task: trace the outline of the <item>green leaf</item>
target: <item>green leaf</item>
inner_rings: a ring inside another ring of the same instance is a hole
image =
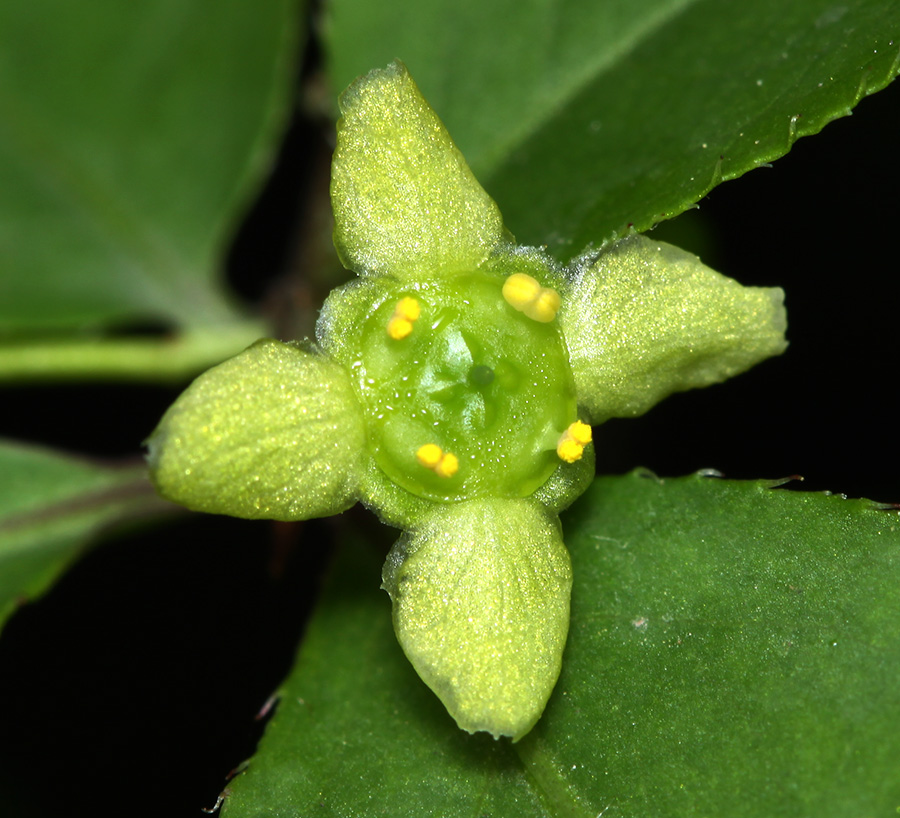
[[[436,0],[412,9],[400,0],[332,0],[327,35],[334,86],[338,90],[363,71],[402,58],[480,180],[499,205],[508,227],[526,244],[548,244],[555,255],[574,256],[587,241],[598,243],[634,228],[641,231],[692,206],[714,186],[785,154],[797,137],[814,133],[892,80],[900,68],[900,5],[879,0],[853,0],[837,5],[829,0],[764,1],[736,4],[727,0],[604,0],[562,0],[526,5],[512,1]]]
[[[639,472],[598,480],[565,519],[574,572],[572,623],[561,677],[542,720],[518,745],[462,733],[407,665],[390,631],[388,600],[378,592],[377,558],[365,552],[349,552],[327,591],[258,753],[228,789],[225,818],[302,815],[442,815],[640,816],[644,815],[819,816],[891,815],[900,804],[900,698],[895,691],[900,664],[900,521],[896,512],[833,496],[773,490],[769,482],[724,482],[699,475],[665,481]]]
[[[135,319],[171,321],[192,326],[230,320],[235,315],[217,280],[219,258],[239,211],[267,168],[287,111],[298,29],[298,4],[287,0],[224,0],[213,7],[200,0],[159,0],[128,3],[104,0],[81,5],[55,0],[36,5],[26,0],[8,0],[0,5],[0,215],[0,330],[79,328]]]
[[[22,604],[42,594],[71,561],[93,540],[112,524],[134,516],[163,508],[162,503],[153,493],[143,463],[121,467],[102,466],[37,448],[0,440],[0,625]]]

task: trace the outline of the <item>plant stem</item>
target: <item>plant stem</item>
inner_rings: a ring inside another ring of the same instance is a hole
[[[47,381],[77,381],[86,380],[152,382],[176,382],[185,380],[235,354],[266,333],[264,326],[256,321],[188,329],[178,334],[155,337],[129,337],[63,338],[58,340],[10,341],[0,344],[0,383],[29,383]]]

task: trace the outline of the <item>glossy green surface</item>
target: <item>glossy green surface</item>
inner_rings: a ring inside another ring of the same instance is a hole
[[[737,4],[729,0],[554,0],[525,4],[513,0],[430,0],[412,9],[404,0],[332,0],[327,7],[326,39],[334,89],[339,90],[361,73],[400,57],[465,154],[476,175],[501,208],[508,228],[524,243],[547,245],[553,256],[568,260],[587,245],[648,228],[689,208],[716,186],[787,154],[797,138],[818,132],[830,121],[848,114],[861,98],[886,86],[897,74],[900,37],[900,4],[883,0],[761,0]]]

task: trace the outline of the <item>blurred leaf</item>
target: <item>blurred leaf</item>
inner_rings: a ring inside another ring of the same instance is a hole
[[[142,319],[198,325],[230,320],[234,314],[216,277],[224,243],[272,158],[289,105],[297,42],[299,4],[286,0],[226,0],[213,4],[199,0],[97,0],[86,4],[52,0],[37,4],[24,0],[8,0],[0,5],[0,309],[0,330],[79,328]]]
[[[897,513],[839,497],[774,490],[765,482],[728,482],[697,476],[663,481],[639,472],[599,480],[564,520],[575,568],[572,625],[562,676],[541,723],[517,745],[462,733],[411,670],[391,633],[389,602],[380,591],[376,556],[349,550],[321,604],[259,750],[243,774],[229,784],[224,817],[423,815],[641,816],[645,815],[814,816],[890,815],[900,804],[900,702],[896,682],[900,666],[900,520]]]
[[[112,524],[137,515],[166,508],[150,486],[143,463],[126,467],[105,467],[37,448],[0,440],[0,625],[23,603],[43,593],[62,571],[92,539]]]
[[[900,4],[876,0],[849,0],[836,6],[831,0],[767,0],[737,4],[724,0],[550,0],[536,5],[512,1],[438,0],[413,7],[398,0],[332,0],[326,34],[336,92],[358,75],[400,57],[490,193],[497,199],[509,227],[523,243],[547,245],[562,258],[633,228],[641,231],[688,208],[716,185],[785,154],[796,138],[817,132],[830,121],[847,113],[862,97],[887,85],[900,69]]]

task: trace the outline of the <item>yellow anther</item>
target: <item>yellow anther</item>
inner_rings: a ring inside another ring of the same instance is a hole
[[[521,311],[538,297],[542,288],[539,282],[529,275],[522,273],[517,273],[508,277],[504,283],[502,290],[502,294],[505,300],[516,309]]]
[[[408,296],[401,299],[397,304],[395,308],[395,317],[401,317],[406,319],[411,322],[415,322],[418,318],[420,314],[420,307],[418,301],[414,298]]]
[[[387,329],[388,335],[395,340],[400,340],[410,335],[413,328],[413,323],[405,318],[395,316],[389,321]]]
[[[434,469],[438,476],[448,478],[456,474],[459,468],[459,462],[457,457],[451,453],[446,453]]]
[[[591,426],[580,421],[574,421],[560,437],[557,444],[557,454],[564,462],[573,463],[581,459],[584,448],[592,439]]]
[[[425,444],[417,450],[416,457],[419,464],[434,471],[440,477],[449,478],[457,473],[459,466],[458,458],[451,453],[444,453],[442,449],[435,444]]]
[[[403,297],[396,305],[392,316],[388,323],[387,330],[389,336],[395,340],[400,340],[410,335],[412,331],[414,323],[420,315],[420,307],[416,299],[409,297]]]
[[[517,273],[508,277],[504,283],[502,293],[505,300],[517,310],[524,313],[527,317],[542,323],[547,323],[554,319],[560,306],[561,300],[559,294],[551,288],[542,287],[536,279],[524,273]]]
[[[441,448],[435,444],[425,444],[419,448],[416,454],[417,459],[420,464],[430,469],[434,469],[440,462],[443,456],[443,452]]]
[[[559,442],[557,446],[557,454],[562,460],[568,463],[573,463],[581,459],[583,454],[584,446],[569,438],[564,437]]]
[[[584,446],[591,442],[592,438],[592,431],[591,426],[581,421],[576,421],[567,428],[567,434],[575,441]]]
[[[540,293],[534,301],[525,307],[523,311],[527,317],[542,323],[548,323],[554,319],[559,309],[561,303],[561,299],[557,291],[550,288],[542,288]]]

